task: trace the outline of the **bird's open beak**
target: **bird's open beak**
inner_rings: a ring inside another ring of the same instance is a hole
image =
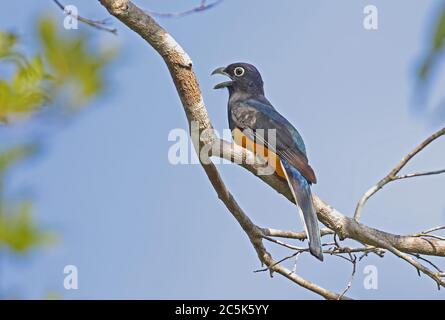
[[[233,81],[227,81],[220,83],[214,86],[214,89],[220,89],[228,87],[232,85]],[[228,73],[225,71],[225,67],[220,67],[216,69],[210,74],[212,75],[219,74],[224,75],[230,77]]]

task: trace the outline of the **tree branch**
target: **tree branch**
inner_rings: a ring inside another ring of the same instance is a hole
[[[61,3],[61,2],[57,0],[53,0],[54,3],[63,11],[69,16],[70,16],[75,19],[90,26],[99,30],[106,31],[112,33],[116,35],[117,33],[117,29],[115,28],[109,28],[105,26],[107,21],[105,20],[98,21],[85,18],[79,15],[76,15],[66,8],[66,6]]]
[[[366,245],[379,246],[375,241],[374,237],[387,241],[389,245],[403,252],[410,253],[417,253],[436,256],[445,256],[445,241],[426,240],[416,236],[409,235],[405,236],[392,234],[369,227],[358,222],[344,215],[334,208],[327,204],[315,194],[313,198],[315,208],[320,221],[331,230],[338,234],[341,239],[351,238]],[[258,175],[257,172],[263,166],[250,163],[255,163],[254,159],[255,155],[251,152],[237,145],[223,140],[213,142],[219,144],[219,147],[212,148],[213,156],[219,156],[232,162],[236,159],[244,159],[240,165],[255,175],[285,197],[291,202],[295,203],[291,193],[286,182],[276,174],[272,175]],[[274,231],[275,234],[281,233],[281,237],[295,238],[297,239],[301,238],[301,234],[293,235],[285,231]],[[272,233],[268,235],[274,236]]]
[[[411,178],[415,177],[419,177],[432,175],[436,175],[440,174],[445,173],[445,169],[441,169],[443,170],[439,170],[424,172],[412,173],[403,175],[401,176],[397,176],[393,179],[395,180],[399,180]]]
[[[355,210],[354,219],[359,222],[361,216],[361,212],[368,199],[381,189],[387,184],[393,181],[398,180],[415,177],[440,174],[445,172],[445,170],[441,170],[422,173],[406,174],[408,175],[400,176],[398,174],[402,168],[406,166],[407,163],[433,141],[442,136],[445,135],[445,127],[430,136],[420,144],[406,156],[392,169],[390,173],[373,186],[367,191],[365,193],[359,201]]]
[[[176,18],[181,17],[195,13],[201,12],[212,8],[221,3],[224,0],[215,0],[215,1],[211,3],[207,3],[207,0],[201,0],[200,4],[199,5],[188,10],[177,12],[164,12],[147,11],[148,14],[153,16],[167,18]]]

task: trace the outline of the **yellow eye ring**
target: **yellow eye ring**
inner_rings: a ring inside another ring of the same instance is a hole
[[[238,77],[240,77],[244,75],[245,71],[245,69],[241,67],[236,67],[234,70],[234,75]]]

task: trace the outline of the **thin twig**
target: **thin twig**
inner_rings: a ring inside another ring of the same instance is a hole
[[[285,247],[289,249],[300,251],[307,251],[308,249],[309,248],[298,247],[288,244],[279,240],[277,240],[267,236],[263,236],[263,238],[269,241],[277,244],[281,246]]]
[[[262,228],[263,233],[267,236],[285,238],[303,240],[307,239],[307,236],[305,231],[297,232],[281,230],[270,228]],[[322,228],[321,230],[320,228],[320,233],[321,237],[323,237],[327,235],[331,235],[335,232],[327,228]]]
[[[69,10],[58,0],[53,0],[54,3],[63,11],[69,16],[81,22],[86,24],[99,30],[106,31],[116,35],[117,33],[117,29],[115,28],[110,28],[106,27],[106,26],[108,19],[100,20],[101,21],[96,20],[92,20],[73,13]]]
[[[183,17],[187,15],[204,11],[212,8],[221,3],[224,0],[215,0],[215,1],[211,3],[207,3],[207,1],[205,0],[201,0],[200,5],[185,11],[175,12],[167,12],[165,13],[152,11],[148,11],[146,12],[150,14],[157,17],[168,18],[174,18]]]
[[[423,173],[404,175],[406,176],[398,176],[398,174],[403,167],[414,157],[433,141],[445,134],[445,127],[430,136],[420,144],[414,149],[406,156],[392,169],[390,173],[381,180],[367,191],[365,193],[359,201],[356,208],[354,215],[354,220],[359,221],[361,216],[361,212],[368,199],[390,182],[411,177],[423,176],[443,173],[445,171],[442,170]]]
[[[334,242],[335,243],[323,243],[322,246],[334,245],[335,247],[329,249],[323,250],[323,253],[334,255],[336,254],[353,253],[363,252],[370,253],[372,252],[380,256],[383,256],[384,250],[380,248],[372,247],[374,246],[356,247],[347,247],[341,246]],[[265,235],[261,236],[267,240],[274,243],[292,250],[295,250],[301,252],[309,252],[309,248],[295,246],[276,239],[270,237]]]
[[[444,173],[445,173],[445,169],[440,170],[426,172],[423,172],[407,174],[400,176],[396,176],[392,181],[405,179],[409,178],[426,176],[433,175],[438,175]]]
[[[366,254],[370,253],[374,253],[382,258],[385,252],[383,249],[370,246],[365,246],[367,247],[356,247],[358,248],[345,247],[335,248],[328,250],[324,251],[327,253],[358,253],[362,252]]]
[[[352,284],[355,274],[356,274],[357,258],[354,254],[350,253],[355,249],[358,250],[362,248],[352,248],[342,247],[338,241],[336,232],[335,234],[334,232],[333,238],[334,242],[334,246],[335,246],[333,250],[331,250],[331,255],[333,255],[343,259],[351,263],[353,267],[352,268],[352,272],[349,280],[345,288],[338,298],[340,300],[347,292],[352,286]],[[344,257],[341,253],[347,253],[349,257]],[[366,250],[369,248],[365,248]]]
[[[383,239],[374,239],[379,245],[410,264],[417,270],[418,274],[423,273],[435,281],[440,291],[440,287],[445,287],[445,281],[441,279],[440,272],[435,272],[431,270],[422,264],[415,260],[408,254],[402,252],[391,245],[387,241]]]
[[[283,258],[282,259],[267,267],[262,269],[254,270],[254,273],[269,271],[280,264],[281,263],[298,255],[302,252],[298,251],[297,251],[292,254]],[[271,275],[272,277],[272,272]]]
[[[298,258],[300,254],[301,253],[297,253],[297,255],[295,255],[295,260],[294,265],[292,269],[292,273],[296,273],[297,267]]]
[[[445,226],[440,226],[432,228],[422,231],[421,234],[427,234],[437,231],[441,230],[445,230]]]
[[[352,270],[350,278],[345,288],[341,294],[340,295],[338,299],[339,300],[349,291],[352,286],[353,281],[356,273],[357,261],[357,259],[355,255],[350,255],[350,261],[352,265]]]
[[[443,241],[445,241],[445,237],[437,236],[438,235],[424,234],[420,234],[415,236],[426,238],[424,237],[427,237]]]
[[[436,272],[442,273],[443,271],[435,264],[429,260],[423,257],[419,254],[415,254],[413,253],[410,255],[412,255],[418,259],[426,262],[430,265],[435,269],[438,271]]]
[[[427,237],[443,241],[445,241],[445,237],[431,234],[433,232],[445,229],[445,226],[438,226],[440,227],[431,228],[429,229],[413,235],[415,237],[420,237],[424,238]]]

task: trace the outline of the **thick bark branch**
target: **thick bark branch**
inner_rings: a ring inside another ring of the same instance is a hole
[[[319,220],[326,226],[337,233],[341,239],[351,238],[364,244],[375,246],[379,246],[374,239],[379,239],[386,242],[398,250],[408,253],[416,253],[437,256],[445,256],[445,241],[434,239],[426,239],[421,237],[408,235],[406,236],[392,234],[369,227],[354,220],[344,215],[326,203],[316,195],[314,195],[314,205],[316,209]],[[225,159],[231,161],[235,159],[244,159],[240,165],[258,177],[292,202],[295,203],[291,193],[286,182],[277,175],[257,175],[257,171],[261,165],[255,165],[255,155],[249,151],[234,144],[224,141],[218,141],[220,148],[213,148],[219,152],[213,156],[220,156]],[[290,236],[288,238],[301,238],[301,234]]]

